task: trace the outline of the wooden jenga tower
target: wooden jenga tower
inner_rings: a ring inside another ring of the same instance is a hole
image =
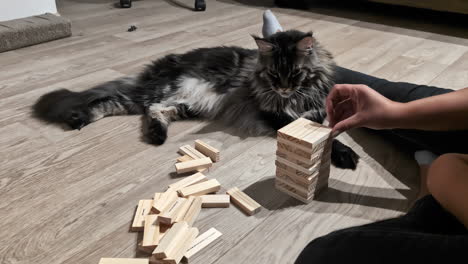
[[[303,118],[300,118],[277,131],[277,145],[276,174],[275,185],[277,189],[303,202],[310,202],[320,190],[327,187],[330,169],[331,141],[332,143],[331,129],[322,125]]]

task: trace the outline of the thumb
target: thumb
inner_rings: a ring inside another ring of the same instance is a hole
[[[353,116],[339,122],[333,126],[332,131],[333,135],[337,135],[348,130],[359,126],[360,122],[360,120],[358,116],[357,115],[353,115]]]

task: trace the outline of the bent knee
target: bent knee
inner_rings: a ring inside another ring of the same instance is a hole
[[[456,184],[456,179],[457,175],[464,172],[468,167],[468,156],[463,154],[451,153],[447,153],[449,154],[444,154],[439,157],[433,162],[429,168],[426,181],[429,192],[434,195],[442,195],[446,192],[450,191],[453,184]]]

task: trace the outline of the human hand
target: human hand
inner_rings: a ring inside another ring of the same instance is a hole
[[[392,127],[392,120],[399,115],[397,113],[399,103],[389,100],[374,90],[365,85],[337,84],[332,89],[326,100],[326,108],[329,122],[329,126],[333,128],[333,134],[335,135],[355,127],[365,127],[375,129],[384,129]]]

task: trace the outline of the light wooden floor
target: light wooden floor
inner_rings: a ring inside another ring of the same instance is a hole
[[[141,141],[141,120],[138,116],[106,118],[79,131],[65,131],[61,128],[41,123],[31,118],[29,108],[40,95],[61,87],[77,91],[86,89],[96,84],[139,71],[144,64],[165,54],[216,45],[237,45],[254,48],[250,33],[260,33],[262,7],[245,5],[225,0],[209,0],[207,12],[195,13],[164,1],[150,0],[134,2],[133,9],[115,9],[113,0],[60,0],[59,11],[73,21],[74,37],[0,54],[0,263],[11,264],[97,263],[101,257],[133,257],[142,255],[136,251],[138,234],[127,232],[138,199],[151,198],[154,192],[161,191],[170,183],[176,181],[172,173],[178,147],[201,137],[222,150],[222,159],[208,175],[219,180],[225,188],[237,186],[250,194],[265,207],[258,215],[247,217],[234,207],[227,209],[204,209],[195,224],[202,232],[214,226],[224,234],[216,244],[196,257],[193,263],[292,263],[304,246],[314,238],[334,230],[399,215],[411,205],[418,192],[417,168],[410,155],[364,131],[342,136],[363,158],[356,171],[346,171],[333,168],[329,189],[310,205],[303,205],[275,190],[273,186],[275,150],[275,140],[271,138],[243,138],[227,132],[217,125],[191,121],[175,123],[170,129],[170,137],[165,145],[156,148]],[[315,9],[309,12],[274,8],[283,27],[314,31],[317,38],[333,52],[341,65],[389,79],[437,85],[456,89],[468,86],[468,40],[440,34],[360,21],[344,16],[327,15],[330,10]],[[129,33],[126,29],[135,24],[139,30]]]

